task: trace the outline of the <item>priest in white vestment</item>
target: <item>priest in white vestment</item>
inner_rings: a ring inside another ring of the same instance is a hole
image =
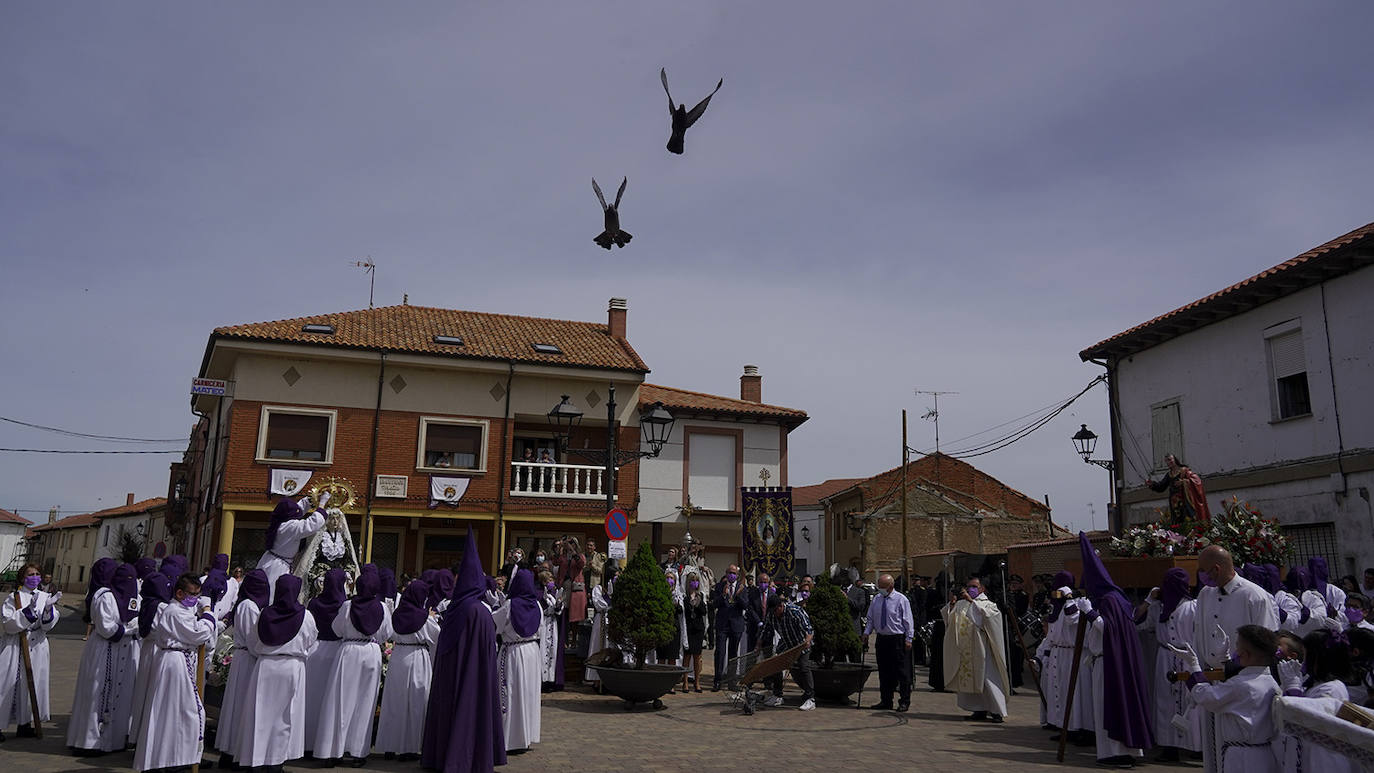
[[[17,725],[19,738],[35,736],[33,708],[30,703],[29,684],[22,658],[20,634],[26,637],[38,707],[38,723],[50,719],[49,694],[50,652],[47,635],[57,623],[59,616],[56,606],[62,594],[58,592],[50,594],[39,589],[42,577],[41,568],[35,564],[26,564],[19,572],[19,588],[6,595],[0,608],[0,721],[0,731],[12,725]]]
[[[284,575],[278,578],[274,602],[261,612],[255,625],[248,628],[248,650],[256,660],[251,678],[243,693],[233,756],[240,765],[256,769],[277,766],[304,755],[304,734],[307,712],[305,689],[305,662],[316,642],[317,632],[314,618],[299,600],[302,579],[293,575]]]
[[[196,685],[196,672],[199,648],[204,646],[211,652],[221,626],[210,611],[200,608],[200,587],[193,577],[184,575],[176,584],[173,601],[162,606],[155,618],[150,634],[155,648],[149,665],[147,695],[139,724],[134,769],[140,771],[188,766],[199,763],[202,755],[206,713]]]
[[[497,635],[502,639],[497,662],[501,689],[501,703],[507,751],[527,749],[540,740],[541,722],[541,689],[542,667],[540,645],[542,614],[537,597],[532,573],[522,569],[517,572],[506,604],[494,612],[493,619]]]
[[[960,592],[958,598],[942,609],[946,630],[944,642],[944,671],[947,688],[957,692],[957,704],[962,709],[973,713],[969,719],[1002,722],[1007,714],[1007,693],[1010,682],[1006,665],[1001,613],[993,602],[984,595],[981,581],[972,577]]]

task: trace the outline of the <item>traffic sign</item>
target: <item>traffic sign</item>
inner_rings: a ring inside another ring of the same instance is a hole
[[[628,556],[627,544],[625,540],[611,540],[608,544],[608,558],[622,560],[626,560]]]
[[[609,540],[626,540],[628,533],[628,515],[624,510],[617,508],[609,511],[605,520],[605,532]]]

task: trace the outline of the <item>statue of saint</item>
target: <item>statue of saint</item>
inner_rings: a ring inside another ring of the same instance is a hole
[[[1164,456],[1168,470],[1164,478],[1157,482],[1148,478],[1146,484],[1156,492],[1169,491],[1169,512],[1173,519],[1180,524],[1186,521],[1210,521],[1210,515],[1201,478],[1172,453]]]
[[[329,569],[340,568],[345,569],[350,586],[358,575],[360,566],[350,531],[343,511],[336,507],[326,508],[326,519],[324,528],[315,533],[297,557],[292,573],[302,578],[301,601],[305,602],[322,592],[324,575]]]

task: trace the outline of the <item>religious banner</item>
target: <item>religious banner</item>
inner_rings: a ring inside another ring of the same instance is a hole
[[[742,528],[742,546],[745,571],[751,575],[763,570],[774,576],[788,576],[792,573],[795,561],[793,528],[792,491],[791,487],[743,487],[742,492],[743,507]]]
[[[271,475],[270,493],[291,496],[301,493],[313,474],[311,470],[301,470],[272,468]]]
[[[469,479],[461,477],[431,476],[431,490],[429,508],[434,509],[441,503],[455,508],[464,494],[469,483]]]

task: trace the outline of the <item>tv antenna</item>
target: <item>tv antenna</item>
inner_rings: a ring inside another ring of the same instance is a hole
[[[956,395],[960,393],[949,391],[943,391],[921,390],[917,389],[914,394],[921,395],[929,395],[933,397],[934,403],[933,407],[926,412],[921,418],[933,422],[935,426],[935,450],[938,455],[939,451],[939,410],[938,403],[940,395]]]
[[[373,294],[375,283],[375,272],[376,266],[369,255],[365,260],[359,261],[355,261],[353,265],[364,269],[369,276],[369,309],[374,308],[373,298]]]

